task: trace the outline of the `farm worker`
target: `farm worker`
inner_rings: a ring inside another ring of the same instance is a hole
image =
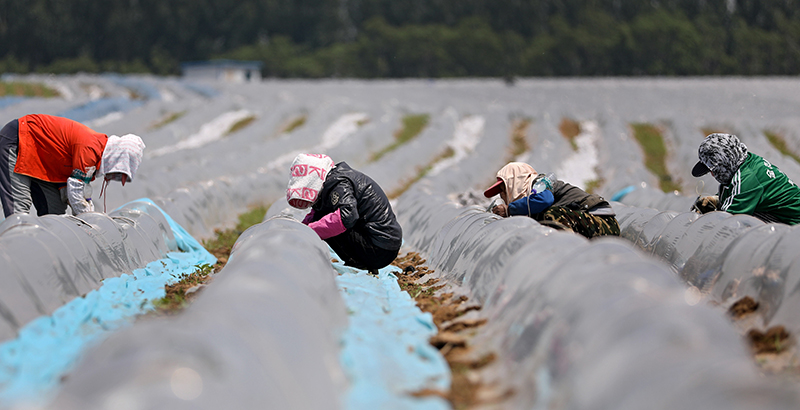
[[[747,214],[752,215],[768,223],[777,222],[793,225],[800,222],[800,188],[774,165],[765,159],[748,151],[747,147],[734,134],[712,133],[707,136],[700,145],[698,151],[699,160],[692,170],[692,176],[699,177],[709,173],[720,183],[717,195],[702,197],[697,200],[693,208],[702,213],[719,210],[735,214]]]
[[[402,243],[402,231],[387,197],[379,185],[368,176],[351,168],[345,161],[335,164],[329,156],[321,154],[299,154],[292,163],[286,198],[290,205],[299,209],[311,209],[302,222],[314,230],[348,266],[368,270],[373,274],[377,274],[377,270],[388,265],[396,258]]]
[[[590,194],[579,188],[559,180],[549,181],[550,187],[535,193],[533,186],[546,175],[539,174],[530,164],[519,162],[510,162],[496,173],[497,182],[484,191],[484,196],[490,198],[499,194],[504,203],[493,207],[492,212],[503,217],[518,215],[525,215],[535,219],[544,225],[550,226],[560,230],[570,230],[589,238],[607,235],[620,235],[620,229],[613,210],[607,201],[595,194]]]
[[[74,215],[94,211],[90,183],[98,175],[105,175],[103,188],[112,180],[120,181],[123,185],[132,180],[140,164],[145,146],[140,137],[130,134],[121,137],[99,133],[80,123],[66,118],[41,114],[30,114],[11,121],[0,130],[0,202],[6,217],[14,213],[28,213],[32,204],[36,207],[38,215],[53,214],[64,214],[68,204]]]

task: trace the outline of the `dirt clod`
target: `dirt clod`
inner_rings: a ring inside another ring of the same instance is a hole
[[[429,341],[431,345],[440,349],[447,345],[455,346],[460,347],[466,346],[467,340],[465,336],[462,336],[452,332],[440,331],[438,334],[431,337]]]
[[[749,296],[744,297],[736,302],[729,308],[729,312],[732,317],[736,319],[739,319],[747,315],[756,311],[759,307],[759,303]]]
[[[443,330],[449,332],[458,332],[462,331],[466,329],[474,328],[482,325],[486,323],[486,319],[471,319],[469,320],[462,320],[451,323],[446,326]]]
[[[753,329],[748,332],[747,337],[755,354],[768,353],[779,353],[788,347],[791,335],[786,330],[783,326],[775,326],[768,329],[763,333],[756,329]]]

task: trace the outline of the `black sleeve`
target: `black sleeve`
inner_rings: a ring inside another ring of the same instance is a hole
[[[354,226],[359,218],[357,203],[353,186],[349,181],[342,181],[333,188],[329,195],[329,200],[334,209],[339,209],[342,222],[345,228],[349,230]]]

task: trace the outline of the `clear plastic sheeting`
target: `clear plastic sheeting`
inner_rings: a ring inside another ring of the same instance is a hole
[[[393,265],[380,269],[377,277],[370,276],[367,271],[345,266],[331,249],[332,264],[337,273],[336,280],[341,296],[347,306],[350,322],[341,339],[341,362],[350,384],[344,395],[345,408],[353,410],[362,409],[399,409],[438,410],[449,409],[450,405],[443,398],[432,396],[413,397],[408,393],[426,390],[447,391],[450,386],[450,370],[444,358],[427,340],[437,332],[431,313],[422,312],[408,293],[400,289],[396,276],[401,270]],[[302,220],[309,210],[294,209],[284,198],[275,202],[265,215],[265,221],[278,217]]]
[[[800,334],[800,319],[796,314],[800,301],[798,286],[800,282],[800,257],[797,252],[797,245],[800,240],[800,227],[781,224],[766,224],[750,215],[733,215],[723,212],[714,212],[703,215],[692,212],[679,213],[669,212],[654,213],[652,209],[630,207],[615,202],[614,207],[618,214],[622,235],[643,250],[668,262],[674,271],[689,285],[698,289],[707,298],[715,304],[728,307],[746,297],[752,298],[758,305],[755,312],[759,319],[758,326],[765,328],[781,325],[794,334]]]
[[[48,315],[69,301],[99,287],[104,279],[130,273],[152,261],[163,258],[171,250],[178,251],[171,228],[161,212],[151,204],[135,201],[107,215],[99,213],[86,213],[79,217],[50,215],[37,217],[26,214],[16,214],[0,222],[0,255],[4,268],[0,273],[0,281],[4,284],[0,292],[0,341],[14,337],[21,326],[41,315]]]
[[[59,409],[144,409],[161,408],[184,409],[248,409],[261,408],[292,409],[339,409],[346,381],[338,360],[340,335],[347,323],[347,311],[338,293],[327,249],[312,230],[292,220],[275,218],[250,228],[240,236],[224,269],[216,275],[211,286],[181,314],[180,320],[165,319],[145,321],[113,335],[91,352],[66,381],[52,408]]]
[[[492,319],[479,336],[481,349],[499,352],[497,377],[520,393],[513,399],[519,408],[651,408],[641,397],[667,398],[662,405],[724,407],[723,396],[746,408],[766,392],[763,379],[745,386],[750,375],[738,350],[723,363],[738,336],[730,334],[704,307],[685,305],[699,299],[682,288],[681,277],[701,287],[710,298],[727,304],[746,294],[759,299],[762,319],[791,326],[800,307],[795,231],[756,223],[750,219],[699,215],[687,212],[695,197],[666,194],[651,188],[636,189],[617,199],[610,195],[626,187],[656,186],[658,179],[646,169],[641,148],[629,130],[632,123],[665,124],[666,169],[687,194],[698,184],[690,173],[704,128],[726,124],[752,149],[798,181],[800,166],[773,148],[760,130],[784,128],[788,147],[796,146],[798,83],[795,79],[519,79],[511,88],[497,80],[267,81],[244,84],[192,83],[174,77],[80,75],[72,76],[19,76],[22,80],[47,83],[61,92],[62,98],[27,100],[0,107],[3,118],[10,119],[34,112],[73,115],[103,134],[140,134],[149,148],[133,184],[111,184],[104,199],[113,208],[136,198],[149,197],[197,238],[211,238],[215,228],[230,227],[250,205],[267,205],[285,196],[289,160],[299,152],[323,152],[373,177],[387,193],[399,193],[420,178],[398,202],[407,243],[431,255],[438,273],[482,303]],[[245,361],[268,355],[251,344],[274,335],[257,329],[243,337],[232,328],[274,319],[252,318],[251,306],[232,313],[238,295],[215,298],[229,324],[205,302],[208,322],[192,318],[197,327],[143,323],[147,337],[118,341],[119,351],[106,347],[92,359],[95,386],[71,376],[67,383],[81,387],[87,407],[123,407],[149,399],[150,388],[186,407],[223,385],[204,360],[204,351],[230,360],[235,371]],[[50,219],[15,217],[0,226],[25,246],[0,247],[0,263],[10,267],[0,301],[0,334],[12,334],[30,318],[53,309],[107,275],[127,272],[156,253],[147,239],[156,229],[137,235],[127,221],[147,217],[119,215],[119,219],[86,215],[82,224],[68,217],[47,228]],[[629,244],[606,240],[593,242],[547,229],[525,218],[500,219],[477,208],[461,208],[419,190],[444,196],[487,187],[497,170],[510,160],[525,161],[545,173],[595,162],[598,180],[568,182],[598,184],[594,192],[646,210],[615,204],[625,237],[645,252],[666,260],[666,265],[645,259]],[[252,113],[252,122],[240,128],[228,123],[203,145],[153,156],[148,153],[189,140],[221,114],[242,110]],[[596,134],[584,151],[589,161],[570,162],[576,152],[558,129],[563,118],[598,126],[582,129]],[[428,115],[428,123],[417,137],[373,161],[371,156],[391,146],[407,115]],[[292,326],[291,300],[263,306],[262,312],[288,314],[273,327],[288,338],[315,334]],[[470,119],[481,121],[467,144],[449,161],[444,161],[461,125]],[[251,268],[278,266],[296,276],[306,259],[291,267],[270,260],[273,250],[251,250],[266,256]],[[141,377],[157,374],[153,386],[129,380],[113,369],[132,367]],[[266,371],[242,376],[241,386],[265,385]],[[18,264],[52,270],[50,275],[27,274]],[[224,354],[204,341],[233,340]],[[145,365],[141,369],[122,358],[126,349]],[[704,382],[684,388],[676,383],[695,375]],[[260,288],[248,287],[242,302],[254,300]],[[85,246],[88,257],[62,258],[61,253],[79,252]],[[323,318],[340,317],[341,306],[325,310]],[[240,396],[224,407],[252,405]],[[674,354],[672,362],[662,362],[656,351]],[[30,261],[31,247],[42,250],[40,260]],[[518,130],[526,143],[517,146],[512,130]],[[778,389],[765,407],[785,397]],[[711,176],[701,178],[709,189],[715,185]],[[155,362],[164,358],[165,366],[159,374]],[[423,174],[438,165],[443,172]],[[195,397],[201,380],[204,393]],[[45,248],[29,237],[42,238]],[[625,327],[629,318],[637,327]]]
[[[614,198],[625,205],[643,208],[651,208],[663,211],[670,211],[685,212],[689,211],[694,204],[697,196],[687,196],[672,192],[667,193],[655,188],[645,187],[637,187],[627,193],[621,192],[620,198]]]
[[[76,364],[84,351],[95,345],[116,330],[130,325],[137,316],[154,308],[150,301],[162,298],[165,294],[164,285],[175,282],[183,274],[194,272],[198,265],[215,263],[216,259],[183,229],[149,200],[143,199],[124,206],[114,212],[112,217],[84,214],[83,222],[94,219],[106,222],[106,228],[124,238],[118,242],[113,234],[96,235],[96,239],[109,238],[104,242],[110,254],[118,256],[117,264],[121,270],[111,270],[109,275],[102,274],[102,285],[78,297],[74,297],[48,315],[42,315],[18,327],[16,338],[0,343],[0,407],[25,408],[45,406],[53,398],[62,380]],[[91,274],[103,267],[86,248],[81,248],[83,238],[70,236],[71,218],[61,217],[37,218],[21,214],[15,221],[16,225],[6,224],[7,232],[21,231],[30,227],[20,222],[44,222],[53,233],[63,235],[71,251],[89,255],[90,264],[84,266],[77,260],[79,272]],[[170,250],[165,256],[151,261],[143,247],[146,243]],[[141,259],[149,260],[144,267],[134,269],[131,273],[121,273],[124,264],[137,265]],[[117,230],[115,221],[121,221]]]
[[[214,229],[223,226],[228,226],[235,223],[239,214],[247,210],[249,204],[270,203],[285,194],[288,171],[282,171],[256,172],[237,177],[221,178],[202,183],[192,184],[186,187],[177,189],[153,200],[194,236],[198,238],[208,238],[214,235]]]
[[[736,332],[718,311],[689,297],[684,284],[663,264],[644,255],[626,241],[610,238],[589,241],[582,237],[545,228],[525,216],[502,219],[474,207],[459,208],[438,197],[414,189],[399,199],[396,209],[409,246],[424,253],[436,277],[448,279],[483,305],[481,314],[489,319],[475,337],[476,355],[494,352],[498,358],[487,371],[488,383],[515,390],[506,407],[545,409],[636,409],[715,408],[760,409],[796,408],[800,403],[794,389],[772,384],[757,373]]]

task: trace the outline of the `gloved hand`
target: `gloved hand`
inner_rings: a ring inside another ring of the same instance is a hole
[[[508,209],[507,205],[503,204],[502,204],[495,206],[492,208],[492,212],[502,217],[506,217],[509,216],[508,213]]]
[[[94,206],[91,200],[92,188],[88,183],[73,177],[69,177],[67,181],[67,186],[65,189],[68,202],[74,215],[78,215],[86,212],[90,212],[94,211]]]
[[[699,197],[693,205],[691,210],[703,214],[718,210],[719,208],[719,200],[717,195],[711,196]]]

